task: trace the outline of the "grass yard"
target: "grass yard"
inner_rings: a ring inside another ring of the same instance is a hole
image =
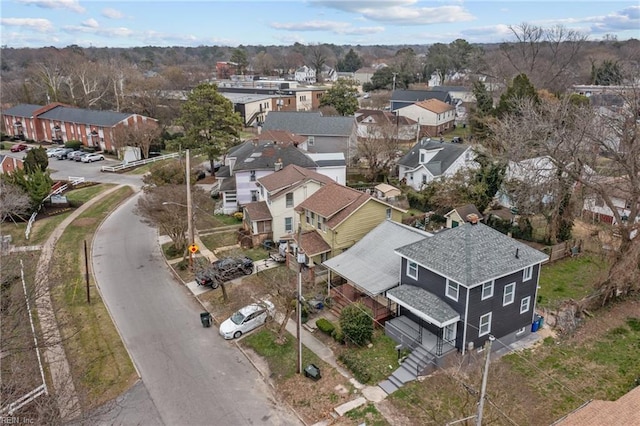
[[[334,350],[339,360],[353,373],[355,378],[363,384],[374,385],[385,379],[398,368],[398,353],[395,348],[397,344],[392,339],[385,335],[384,330],[380,329],[375,329],[372,341],[372,346],[357,347],[353,345],[339,346]]]
[[[200,239],[207,248],[212,251],[218,248],[223,247],[231,246],[237,244],[238,240],[238,234],[236,230],[230,230],[228,231],[224,231],[216,232],[205,234],[200,234]]]
[[[90,284],[91,304],[87,304],[84,277],[84,241],[90,241],[101,221],[118,205],[132,194],[132,190],[127,187],[120,189],[101,200],[76,219],[68,226],[56,245],[49,277],[51,283],[53,300],[64,341],[65,349],[72,368],[74,379],[83,407],[94,407],[112,399],[124,392],[137,379],[133,365],[102,301],[94,283]]]
[[[554,308],[562,301],[570,298],[578,300],[592,292],[595,284],[599,282],[606,277],[608,268],[606,260],[598,255],[586,254],[576,257],[568,257],[550,264],[543,264],[540,276],[539,305],[543,307]]]

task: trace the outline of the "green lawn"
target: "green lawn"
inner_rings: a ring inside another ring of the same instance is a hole
[[[577,257],[568,257],[550,264],[543,264],[540,276],[539,304],[544,307],[554,308],[559,302],[571,298],[577,300],[587,295],[593,291],[594,285],[606,277],[608,268],[607,262],[599,256],[588,254]]]

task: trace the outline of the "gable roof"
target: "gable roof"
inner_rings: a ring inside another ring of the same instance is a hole
[[[444,230],[430,238],[396,249],[397,253],[421,265],[466,287],[474,286],[486,281],[497,278],[542,262],[548,259],[547,255],[499,232],[481,223]]]
[[[20,104],[13,107],[3,110],[3,115],[9,115],[17,117],[22,117],[26,118],[33,117],[35,112],[43,107],[42,105],[30,104]]]
[[[469,221],[467,218],[468,215],[473,214],[477,215],[478,219],[482,220],[483,216],[474,204],[465,204],[467,205],[460,206],[453,209],[443,216],[447,217],[451,216],[453,212],[457,212],[457,213],[464,221],[468,223]]]
[[[346,166],[346,161],[344,155],[345,154],[341,152],[333,153],[311,153],[307,152],[307,156],[313,160],[319,167],[327,167]]]
[[[310,180],[315,180],[323,184],[328,184],[334,181],[329,177],[308,169],[291,164],[278,171],[258,179],[258,182],[275,197],[279,195],[284,191],[288,191]]]
[[[413,146],[411,150],[398,161],[398,164],[413,169],[417,168],[420,164],[420,150],[430,150],[439,149],[439,152],[424,165],[434,176],[438,176],[445,172],[452,164],[470,148],[468,145],[444,142],[428,139],[422,139],[422,140]]]
[[[319,112],[299,112],[277,111],[270,111],[267,115],[263,126],[263,130],[286,130],[294,134],[312,136],[342,136],[347,137],[351,135],[355,126],[355,121],[354,117],[339,117],[337,116],[325,117]]]
[[[309,210],[321,216],[330,220],[336,215],[348,207],[362,205],[366,199],[363,195],[369,198],[369,195],[349,187],[335,183],[332,183],[323,187],[296,207],[296,211]]]
[[[388,124],[391,125],[413,125],[417,123],[416,121],[408,117],[395,114],[395,112],[370,109],[360,109],[355,112],[356,121],[360,123],[364,120],[370,118],[378,125]]]
[[[451,101],[451,97],[447,91],[425,90],[394,90],[391,96],[391,101],[409,102],[413,103],[422,101],[430,99],[436,99],[446,103]]]
[[[433,91],[456,92],[470,92],[472,91],[468,88],[464,86],[450,86],[443,85],[439,86],[433,86],[432,89]]]
[[[112,111],[100,111],[62,106],[58,106],[39,115],[39,118],[62,121],[63,122],[80,123],[105,127],[111,127],[133,115],[130,113],[123,113]]]
[[[248,218],[252,221],[263,221],[267,220],[272,219],[271,213],[265,201],[261,201],[257,202],[252,202],[242,206],[247,213]]]
[[[308,139],[304,136],[296,135],[286,130],[263,130],[262,132],[253,138],[259,141],[274,141],[280,143],[288,143],[299,144],[304,142]]]
[[[304,252],[307,256],[312,257],[324,253],[328,252],[332,249],[329,245],[316,230],[308,230],[300,233],[300,241],[298,242],[300,247]],[[297,238],[297,234],[295,237]]]
[[[456,109],[452,105],[448,104],[437,99],[430,99],[421,101],[414,104],[422,108],[435,113],[438,114]]]
[[[346,251],[322,263],[323,264],[354,284],[363,289],[372,295],[377,295],[395,286],[399,283],[401,263],[394,253],[396,248],[419,241],[432,235],[431,234],[390,220],[385,220]]]
[[[290,164],[294,164],[306,168],[314,168],[318,166],[302,151],[292,144],[275,143],[271,141],[259,141],[251,140],[243,143],[232,150],[227,157],[235,157],[234,172],[245,170],[258,170],[271,169],[275,170],[275,164],[279,159],[284,167]],[[224,171],[222,167],[215,176],[223,176]]]

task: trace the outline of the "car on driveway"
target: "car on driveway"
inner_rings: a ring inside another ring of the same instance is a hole
[[[14,144],[10,149],[11,152],[18,152],[26,150],[29,147],[25,144],[21,143],[17,144]]]
[[[56,154],[64,149],[65,148],[59,147],[51,147],[53,148],[48,148],[46,151],[47,157],[51,158],[52,157],[56,156]]]
[[[76,150],[67,154],[67,159],[71,161],[73,161],[75,160],[77,156],[81,155],[85,152],[81,150]]]
[[[237,311],[221,324],[219,328],[219,333],[226,339],[238,338],[244,334],[266,323],[267,319],[275,315],[275,309],[274,304],[267,300],[263,300],[246,306]]]
[[[55,157],[59,160],[67,159],[68,154],[69,154],[74,151],[72,148],[64,148],[56,152]]]
[[[195,274],[196,281],[198,285],[211,287],[215,289],[222,283],[238,278],[242,276],[252,274],[254,270],[254,265],[253,260],[247,257],[228,257],[214,261],[211,265],[199,268]]]
[[[104,156],[101,154],[94,153],[90,153],[90,154],[83,156],[82,155],[81,161],[85,163],[90,163],[96,161],[100,161],[104,160]]]

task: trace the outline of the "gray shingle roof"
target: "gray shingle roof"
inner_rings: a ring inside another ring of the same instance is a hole
[[[434,157],[427,162],[425,166],[434,176],[438,176],[446,171],[469,147],[468,145],[450,143],[446,142],[440,142],[436,140],[422,139],[419,143],[413,146],[411,150],[400,159],[398,163],[399,164],[412,169],[418,167],[420,157],[419,150],[427,150],[442,149]]]
[[[437,99],[443,102],[450,103],[451,101],[451,97],[447,91],[423,90],[395,90],[391,96],[391,101],[408,102],[414,102],[423,101],[429,99]]]
[[[434,91],[440,91],[449,92],[453,91],[458,92],[468,92],[472,91],[470,89],[463,86],[433,86],[432,89]]]
[[[432,237],[397,249],[397,253],[441,275],[449,278],[464,286],[471,287],[525,268],[542,262],[548,259],[547,255],[499,232],[481,223],[474,225],[470,224],[451,229],[446,229]]]
[[[33,117],[33,112],[44,107],[41,105],[27,104],[20,104],[13,107],[3,110],[3,114],[19,117]]]
[[[324,117],[320,112],[294,112],[272,111],[268,113],[263,126],[263,130],[286,130],[296,134],[310,136],[343,136],[347,137],[351,135],[356,125],[354,117]]]
[[[454,323],[460,319],[460,315],[442,299],[434,294],[422,288],[411,285],[402,285],[388,291],[387,296],[391,299],[402,303],[402,305],[423,313],[436,323],[436,325],[442,327]]]
[[[111,127],[133,115],[129,113],[123,113],[111,111],[101,111],[59,106],[58,106],[38,116],[41,118],[52,120],[57,120],[65,122],[80,123],[105,127]]]
[[[274,169],[274,163],[280,159],[284,167],[290,164],[294,164],[306,168],[317,168],[316,163],[312,160],[302,151],[292,144],[275,144],[270,141],[261,141],[257,142],[251,141],[246,141],[231,152],[229,156],[237,158],[234,167],[234,172],[242,170],[255,170]]]
[[[368,233],[359,241],[348,250],[322,263],[323,264],[356,285],[372,295],[377,295],[397,285],[399,281],[401,264],[400,259],[393,251],[397,248],[423,239],[431,235],[422,231],[392,221],[386,220]]]

